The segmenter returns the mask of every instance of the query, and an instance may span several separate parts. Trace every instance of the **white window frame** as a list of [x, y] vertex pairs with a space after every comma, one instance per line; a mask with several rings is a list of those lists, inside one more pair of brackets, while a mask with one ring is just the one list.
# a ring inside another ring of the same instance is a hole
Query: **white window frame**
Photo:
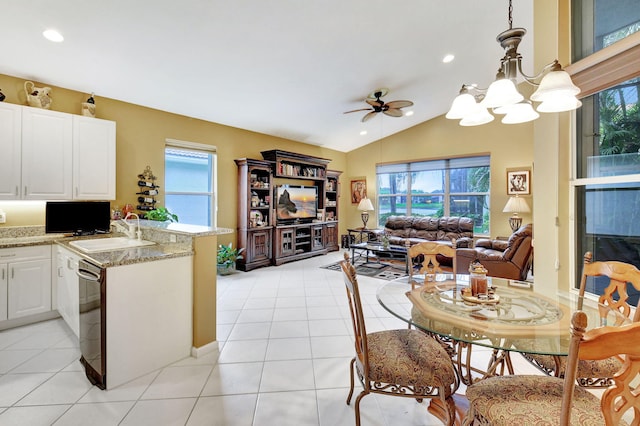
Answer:
[[[165, 191], [165, 195], [207, 195], [211, 197], [211, 207], [212, 217], [210, 218], [211, 222], [211, 227], [217, 227], [218, 200], [217, 193], [217, 181], [218, 183], [217, 173], [218, 169], [217, 164], [217, 150], [216, 146], [193, 142], [166, 138], [165, 141], [165, 147], [163, 151], [163, 163], [166, 157], [166, 150], [167, 148], [185, 151], [193, 151], [212, 155], [212, 170], [210, 178], [211, 180], [211, 192], [200, 192], [196, 193], [192, 192], [183, 192]], [[166, 164], [163, 165], [166, 171]]]

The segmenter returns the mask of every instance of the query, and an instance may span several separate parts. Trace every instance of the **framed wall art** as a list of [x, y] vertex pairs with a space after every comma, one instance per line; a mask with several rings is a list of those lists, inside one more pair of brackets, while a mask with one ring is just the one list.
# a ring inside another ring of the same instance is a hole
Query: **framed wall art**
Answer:
[[352, 204], [358, 204], [362, 199], [366, 197], [366, 178], [358, 178], [351, 180], [351, 200]]
[[519, 169], [507, 170], [507, 195], [529, 195], [531, 192], [531, 170], [524, 168]]

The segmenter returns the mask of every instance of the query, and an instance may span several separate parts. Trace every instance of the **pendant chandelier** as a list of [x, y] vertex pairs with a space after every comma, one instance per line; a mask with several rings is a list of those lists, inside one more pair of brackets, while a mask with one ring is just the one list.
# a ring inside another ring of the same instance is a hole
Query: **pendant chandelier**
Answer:
[[[490, 108], [494, 114], [504, 115], [501, 121], [506, 124], [523, 123], [537, 119], [540, 115], [533, 109], [532, 102], [540, 102], [536, 109], [540, 112], [549, 113], [575, 110], [583, 104], [575, 96], [581, 91], [571, 80], [569, 75], [556, 60], [546, 65], [540, 73], [534, 76], [528, 76], [522, 72], [522, 56], [518, 53], [517, 48], [526, 32], [525, 28], [512, 28], [512, 0], [509, 0], [508, 18], [509, 28], [498, 35], [496, 39], [505, 50], [505, 54], [501, 59], [495, 81], [486, 89], [481, 89], [473, 85], [463, 84], [458, 96], [454, 100], [446, 118], [459, 119], [462, 126], [473, 126], [485, 124], [494, 120], [494, 116], [488, 112]], [[516, 78], [518, 73], [529, 83], [538, 88], [531, 96], [527, 101], [516, 87]]]

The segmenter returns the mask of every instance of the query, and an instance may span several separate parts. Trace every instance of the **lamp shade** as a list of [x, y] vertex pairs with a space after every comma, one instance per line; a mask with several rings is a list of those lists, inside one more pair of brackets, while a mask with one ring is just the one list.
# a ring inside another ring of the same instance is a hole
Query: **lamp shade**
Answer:
[[494, 120], [494, 116], [490, 114], [486, 108], [476, 103], [471, 112], [463, 117], [459, 124], [462, 126], [473, 126], [485, 124], [490, 122]]
[[529, 102], [522, 102], [515, 104], [504, 108], [507, 112], [501, 121], [502, 123], [507, 124], [515, 124], [527, 122], [532, 121], [539, 118], [539, 114], [535, 111]]
[[524, 96], [519, 93], [513, 81], [506, 78], [502, 78], [494, 81], [489, 87], [485, 97], [480, 104], [486, 108], [494, 108], [517, 103], [523, 100]]
[[578, 108], [582, 105], [582, 102], [573, 95], [567, 95], [565, 96], [559, 96], [556, 98], [543, 101], [536, 109], [541, 112], [550, 113], [568, 111], [574, 110]]
[[451, 119], [462, 119], [473, 111], [476, 106], [476, 101], [472, 94], [464, 93], [457, 96], [452, 103], [451, 107], [447, 114], [446, 113], [446, 118]]
[[531, 101], [542, 102], [554, 99], [559, 93], [563, 96], [568, 95], [576, 96], [581, 91], [578, 87], [574, 85], [568, 73], [562, 70], [552, 71], [545, 75], [536, 91], [531, 96]]
[[360, 211], [372, 211], [375, 209], [374, 208], [370, 199], [368, 198], [363, 198], [359, 203], [357, 209]]
[[530, 209], [525, 199], [516, 196], [514, 197], [510, 197], [503, 210], [503, 212], [508, 213], [529, 213]]

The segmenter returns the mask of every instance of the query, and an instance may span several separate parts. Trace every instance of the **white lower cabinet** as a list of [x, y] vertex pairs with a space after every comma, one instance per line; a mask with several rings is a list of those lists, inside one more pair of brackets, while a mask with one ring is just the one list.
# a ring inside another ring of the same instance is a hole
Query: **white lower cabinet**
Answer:
[[77, 274], [78, 264], [80, 257], [69, 250], [59, 246], [56, 249], [56, 278], [55, 276], [57, 291], [57, 309], [59, 313], [76, 336], [79, 336], [79, 304], [80, 298], [86, 298], [86, 294], [79, 287], [79, 280]]
[[0, 250], [0, 261], [6, 273], [7, 281], [6, 289], [7, 311], [6, 319], [13, 319], [51, 311], [51, 255], [50, 246], [34, 246], [5, 249]]
[[7, 264], [0, 263], [0, 321], [7, 320], [7, 314], [8, 304], [7, 300], [8, 294], [8, 283]]

